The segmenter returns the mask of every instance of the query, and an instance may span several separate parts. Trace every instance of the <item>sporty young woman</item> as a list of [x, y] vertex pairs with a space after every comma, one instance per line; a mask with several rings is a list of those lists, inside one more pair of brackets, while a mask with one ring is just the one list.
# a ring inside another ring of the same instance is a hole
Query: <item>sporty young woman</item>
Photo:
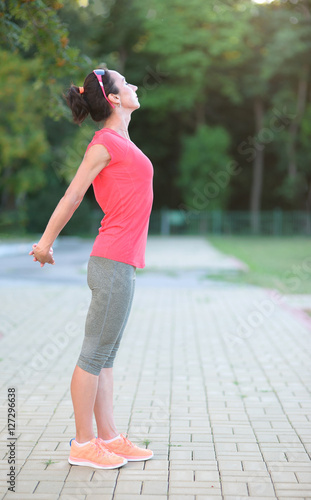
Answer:
[[[135, 284], [136, 269], [145, 267], [145, 251], [150, 215], [153, 199], [153, 165], [143, 152], [130, 140], [128, 128], [132, 112], [140, 107], [136, 92], [138, 87], [128, 83], [118, 71], [98, 69], [91, 72], [85, 79], [83, 87], [71, 86], [67, 94], [67, 104], [71, 108], [74, 122], [80, 125], [89, 114], [95, 123], [105, 126], [96, 132], [72, 181], [53, 213], [39, 242], [33, 245], [29, 254], [43, 266], [47, 263], [54, 264], [52, 245], [81, 202], [88, 188], [92, 183], [96, 199], [104, 214], [88, 263], [87, 282], [93, 294], [86, 320], [83, 345], [73, 373], [71, 384], [71, 394], [75, 416], [76, 436], [72, 439], [69, 460], [70, 464], [106, 469], [116, 468], [124, 465], [129, 461], [149, 460], [154, 454], [151, 450], [138, 447], [116, 429], [113, 414], [113, 364], [131, 308]], [[96, 421], [97, 435], [93, 431], [93, 413]]]

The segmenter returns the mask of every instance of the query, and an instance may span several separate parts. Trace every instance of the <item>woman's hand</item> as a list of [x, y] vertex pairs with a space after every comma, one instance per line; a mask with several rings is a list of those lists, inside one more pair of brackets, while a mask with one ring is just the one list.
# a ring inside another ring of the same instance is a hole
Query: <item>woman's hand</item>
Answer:
[[41, 250], [37, 244], [32, 244], [32, 249], [29, 253], [29, 255], [33, 255], [35, 257], [32, 259], [36, 262], [37, 261], [41, 263], [41, 267], [42, 267], [47, 263], [54, 265], [55, 263], [53, 256], [53, 248], [51, 247], [47, 250]]

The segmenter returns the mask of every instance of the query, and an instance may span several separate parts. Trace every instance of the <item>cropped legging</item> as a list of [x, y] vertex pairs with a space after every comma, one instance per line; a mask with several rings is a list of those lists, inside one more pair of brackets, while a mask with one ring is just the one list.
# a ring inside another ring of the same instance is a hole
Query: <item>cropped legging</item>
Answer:
[[135, 288], [136, 268], [131, 265], [101, 257], [91, 256], [88, 263], [87, 276], [88, 285], [92, 292], [92, 297], [87, 316], [85, 326], [85, 335], [80, 355], [76, 364], [84, 370], [98, 376], [102, 368], [109, 368], [113, 366], [114, 361], [131, 308]]

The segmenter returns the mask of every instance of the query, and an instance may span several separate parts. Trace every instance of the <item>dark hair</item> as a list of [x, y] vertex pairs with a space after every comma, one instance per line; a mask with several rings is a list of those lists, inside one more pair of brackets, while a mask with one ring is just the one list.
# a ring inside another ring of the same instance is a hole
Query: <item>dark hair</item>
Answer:
[[[65, 96], [68, 105], [72, 112], [73, 121], [80, 125], [90, 113], [92, 119], [96, 122], [104, 121], [112, 114], [112, 106], [108, 103], [103, 94], [102, 89], [95, 74], [93, 73], [88, 74], [84, 82], [84, 92], [80, 95], [79, 87], [72, 84]], [[102, 77], [105, 91], [107, 96], [111, 93], [118, 94], [119, 90], [114, 81], [109, 71], [107, 69]]]

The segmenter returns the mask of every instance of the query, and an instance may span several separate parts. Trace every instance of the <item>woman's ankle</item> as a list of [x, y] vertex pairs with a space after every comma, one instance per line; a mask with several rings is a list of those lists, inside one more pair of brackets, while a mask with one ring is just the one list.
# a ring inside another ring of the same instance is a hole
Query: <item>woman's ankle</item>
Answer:
[[95, 436], [94, 434], [90, 435], [92, 434], [86, 435], [88, 434], [80, 434], [82, 435], [77, 434], [75, 438], [75, 441], [81, 444], [91, 441]]
[[108, 432], [107, 431], [103, 432], [98, 431], [98, 437], [99, 437], [104, 440], [108, 440], [106, 441], [113, 439], [119, 435], [120, 434], [116, 431], [112, 431]]

